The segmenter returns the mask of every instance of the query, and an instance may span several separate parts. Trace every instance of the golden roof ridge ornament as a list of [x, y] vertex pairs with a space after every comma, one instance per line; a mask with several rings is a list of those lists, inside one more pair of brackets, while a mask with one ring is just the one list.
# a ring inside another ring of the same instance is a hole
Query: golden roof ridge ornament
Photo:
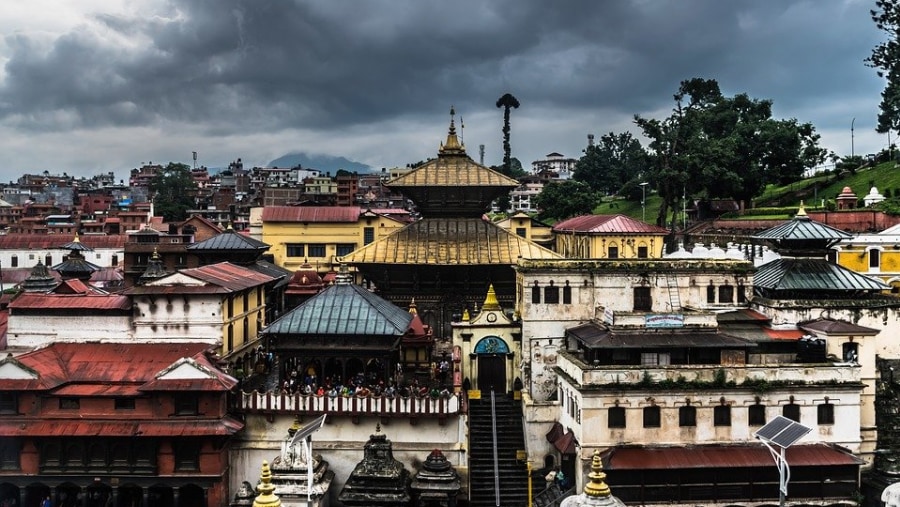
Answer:
[[408, 309], [409, 313], [415, 315], [417, 315], [417, 307], [415, 302], [415, 298], [413, 297], [410, 302]]
[[497, 299], [495, 291], [492, 282], [489, 286], [487, 294], [484, 302], [482, 306], [482, 311], [498, 311], [502, 309]]
[[275, 486], [271, 484], [272, 476], [268, 462], [264, 460], [262, 463], [262, 472], [260, 478], [261, 483], [257, 487], [259, 494], [254, 500], [252, 507], [280, 507], [282, 504], [280, 498], [274, 494]]
[[599, 451], [595, 449], [592, 459], [591, 471], [588, 475], [589, 481], [584, 488], [584, 495], [591, 497], [606, 497], [611, 495], [611, 491], [609, 487], [605, 482], [606, 475], [603, 471], [602, 462]]
[[455, 108], [451, 105], [450, 116], [451, 116], [449, 129], [447, 139], [439, 148], [439, 156], [444, 155], [464, 155], [466, 154], [464, 145], [459, 141], [456, 132], [455, 123], [454, 119], [455, 113]]
[[800, 217], [804, 217], [808, 216], [805, 210], [804, 202], [801, 200], [799, 208], [795, 216]]

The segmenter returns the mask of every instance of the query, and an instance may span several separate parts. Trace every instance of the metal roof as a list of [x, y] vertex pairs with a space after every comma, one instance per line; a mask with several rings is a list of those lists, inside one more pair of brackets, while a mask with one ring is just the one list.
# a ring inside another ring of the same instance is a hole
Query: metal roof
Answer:
[[408, 311], [400, 308], [362, 287], [355, 284], [340, 282], [329, 287], [285, 314], [263, 330], [263, 334], [320, 335], [329, 335], [402, 336], [409, 327], [412, 317]]
[[357, 206], [268, 206], [263, 209], [262, 222], [324, 222], [328, 223], [339, 222], [350, 222], [354, 223], [358, 221], [361, 213], [361, 208]]
[[519, 185], [518, 181], [501, 173], [479, 164], [463, 153], [462, 155], [456, 154], [440, 154], [438, 158], [429, 161], [407, 173], [401, 175], [385, 184], [390, 188], [400, 189], [406, 187], [508, 187], [512, 189]]
[[85, 418], [76, 420], [58, 419], [53, 420], [29, 418], [8, 418], [0, 421], [0, 437], [55, 437], [59, 436], [72, 437], [81, 437], [94, 436], [111, 437], [124, 436], [131, 437], [138, 435], [145, 437], [201, 436], [232, 435], [243, 428], [244, 424], [229, 415], [213, 419], [176, 418], [170, 421], [154, 420], [150, 421], [130, 420], [96, 419]]
[[[635, 470], [662, 469], [671, 470], [697, 468], [720, 468], [757, 467], [770, 468], [774, 466], [771, 454], [767, 448], [762, 445], [756, 446], [707, 446], [660, 448], [645, 447], [641, 448], [614, 448], [604, 460], [606, 470]], [[821, 444], [812, 445], [796, 445], [786, 449], [786, 460], [791, 467], [806, 466], [859, 466], [864, 462], [849, 453]]]
[[637, 220], [623, 215], [587, 215], [575, 217], [556, 223], [552, 229], [555, 233], [576, 232], [594, 234], [641, 234], [666, 235], [670, 232], [664, 228]]
[[232, 290], [243, 290], [265, 284], [274, 281], [275, 278], [250, 269], [227, 262], [222, 262], [200, 267], [179, 270], [179, 273], [216, 285]]
[[236, 233], [233, 229], [227, 229], [226, 231], [210, 238], [206, 240], [191, 244], [187, 246], [187, 250], [194, 251], [255, 251], [262, 252], [268, 249], [270, 245], [245, 235]]
[[620, 332], [608, 329], [604, 326], [592, 322], [567, 329], [566, 333], [576, 339], [587, 347], [594, 348], [638, 349], [657, 348], [751, 348], [757, 345], [740, 338], [713, 331], [675, 329], [663, 330], [643, 330], [639, 332]]
[[561, 255], [480, 218], [425, 218], [400, 229], [343, 257], [342, 261], [351, 264], [367, 264], [380, 263], [384, 264], [475, 265], [514, 265], [519, 258], [542, 259], [562, 259]]
[[838, 240], [849, 239], [854, 237], [848, 233], [827, 225], [814, 221], [804, 214], [798, 214], [791, 220], [760, 233], [753, 237], [756, 239], [777, 241], [790, 240]]
[[[65, 241], [57, 235], [45, 235], [15, 234], [0, 235], [0, 250], [55, 249], [60, 248]], [[123, 249], [125, 244], [128, 239], [126, 235], [98, 235], [88, 234], [79, 236], [79, 240], [83, 245], [93, 249]]]
[[797, 326], [805, 330], [834, 335], [861, 335], [872, 336], [876, 335], [881, 331], [871, 328], [857, 325], [850, 322], [820, 318], [815, 320], [801, 323]]
[[831, 291], [841, 290], [850, 291], [858, 290], [879, 291], [891, 288], [879, 280], [860, 274], [822, 259], [804, 258], [780, 258], [760, 266], [754, 276], [754, 286], [765, 289], [789, 291], [793, 290], [814, 291], [824, 290]]
[[129, 310], [133, 307], [131, 300], [128, 296], [110, 294], [106, 295], [96, 294], [52, 294], [23, 292], [10, 302], [9, 307], [12, 311], [23, 309], [61, 310], [66, 309], [101, 310]]
[[161, 371], [179, 359], [198, 355], [210, 348], [209, 344], [203, 343], [68, 343], [58, 342], [11, 359], [38, 373], [38, 379], [24, 382], [20, 381], [0, 379], [0, 390], [5, 390], [8, 383], [18, 383], [18, 389], [52, 389], [71, 384], [95, 385], [99, 389], [107, 389], [107, 384], [129, 385], [151, 381]]

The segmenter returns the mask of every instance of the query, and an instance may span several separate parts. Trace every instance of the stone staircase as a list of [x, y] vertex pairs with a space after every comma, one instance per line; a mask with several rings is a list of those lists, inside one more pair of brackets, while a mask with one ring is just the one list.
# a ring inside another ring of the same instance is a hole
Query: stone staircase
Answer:
[[[469, 400], [469, 469], [470, 476], [469, 503], [470, 507], [525, 507], [528, 502], [528, 474], [526, 462], [517, 458], [517, 452], [525, 450], [521, 402], [504, 393], [496, 393], [495, 398], [497, 461], [495, 469], [494, 454], [494, 437], [495, 431], [490, 392], [483, 392], [481, 400]], [[499, 486], [499, 500], [495, 490]]]

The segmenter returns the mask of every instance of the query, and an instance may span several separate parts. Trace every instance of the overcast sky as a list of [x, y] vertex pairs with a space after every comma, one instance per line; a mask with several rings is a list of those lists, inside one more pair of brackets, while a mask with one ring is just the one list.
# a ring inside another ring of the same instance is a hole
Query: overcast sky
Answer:
[[883, 82], [863, 61], [884, 37], [869, 17], [875, 0], [583, 0], [458, 0], [450, 3], [425, 0], [30, 0], [4, 3], [0, 16], [0, 181], [43, 170], [85, 175], [114, 170], [120, 177], [145, 162], [191, 161], [191, 151], [199, 152], [199, 164], [219, 168], [240, 157], [250, 167], [295, 151], [342, 156], [379, 168], [403, 165], [433, 156], [446, 136], [451, 104], [464, 121], [463, 140], [475, 161], [483, 143], [488, 166], [502, 162], [502, 111], [494, 105], [505, 92], [517, 97], [522, 107], [512, 111], [511, 151], [525, 166], [553, 151], [578, 158], [588, 135], [634, 130], [632, 116], [668, 117], [679, 82], [696, 77], [717, 80], [726, 96], [744, 92], [754, 98], [773, 100], [775, 117], [811, 122], [822, 136], [822, 146], [841, 155], [873, 153], [887, 146], [888, 138], [873, 131]]

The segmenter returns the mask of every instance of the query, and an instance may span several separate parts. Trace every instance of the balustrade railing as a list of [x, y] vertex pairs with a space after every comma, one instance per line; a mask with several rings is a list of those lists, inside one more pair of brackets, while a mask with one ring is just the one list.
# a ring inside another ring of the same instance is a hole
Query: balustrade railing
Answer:
[[251, 413], [284, 413], [316, 415], [320, 414], [395, 417], [443, 417], [459, 414], [461, 410], [460, 396], [455, 394], [447, 396], [415, 396], [405, 397], [397, 395], [390, 397], [384, 395], [350, 396], [323, 396], [275, 391], [261, 392], [241, 392], [236, 396], [234, 409], [240, 412]]

